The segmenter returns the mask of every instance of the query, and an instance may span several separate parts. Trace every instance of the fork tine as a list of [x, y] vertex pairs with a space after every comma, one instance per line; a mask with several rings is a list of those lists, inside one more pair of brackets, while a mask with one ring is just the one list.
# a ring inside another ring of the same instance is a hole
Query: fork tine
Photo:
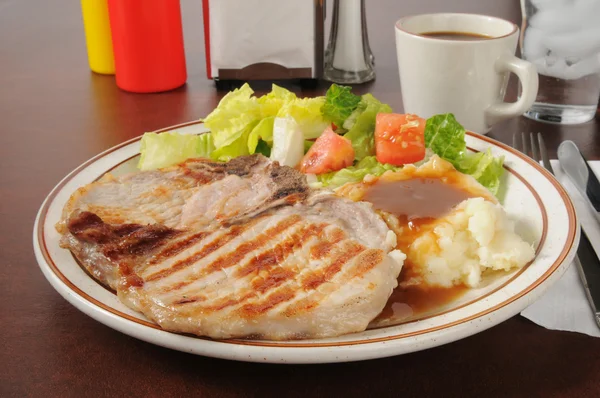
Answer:
[[522, 143], [523, 145], [522, 152], [526, 155], [531, 157], [531, 154], [529, 150], [529, 145], [526, 133], [523, 132], [521, 135]]
[[520, 138], [517, 132], [515, 131], [513, 134], [513, 148], [519, 151], [521, 151]]
[[540, 155], [539, 147], [538, 143], [535, 138], [535, 134], [530, 132], [529, 136], [531, 145], [532, 156], [534, 160], [538, 162], [541, 160]]
[[539, 131], [537, 136], [539, 144], [541, 155], [543, 161], [543, 165], [553, 174], [554, 174], [554, 172], [550, 162], [546, 146], [541, 133], [540, 134]]

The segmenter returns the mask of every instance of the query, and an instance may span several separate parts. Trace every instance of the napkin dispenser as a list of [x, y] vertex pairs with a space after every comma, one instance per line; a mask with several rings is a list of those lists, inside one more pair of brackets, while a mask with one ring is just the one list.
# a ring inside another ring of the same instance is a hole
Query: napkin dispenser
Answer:
[[324, 45], [324, 0], [203, 0], [203, 9], [206, 61], [207, 77], [217, 83], [235, 80], [266, 80], [301, 79], [305, 82], [310, 82], [322, 76]]

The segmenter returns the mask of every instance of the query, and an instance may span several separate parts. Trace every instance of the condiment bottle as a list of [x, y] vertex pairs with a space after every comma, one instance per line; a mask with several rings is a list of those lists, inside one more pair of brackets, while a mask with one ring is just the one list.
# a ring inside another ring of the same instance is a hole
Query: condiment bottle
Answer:
[[94, 72], [102, 74], [115, 74], [115, 69], [113, 51], [109, 18], [107, 0], [81, 0], [82, 14], [85, 33], [89, 67]]
[[333, 6], [333, 15], [328, 46], [325, 53], [324, 74], [325, 80], [345, 84], [356, 84], [366, 82], [375, 79], [374, 57], [370, 48], [368, 39], [365, 6], [365, 0], [335, 0]]
[[187, 78], [180, 5], [178, 0], [108, 0], [108, 6], [113, 42], [116, 72], [116, 83], [121, 89], [132, 92], [145, 93], [167, 91], [178, 87], [184, 84]]

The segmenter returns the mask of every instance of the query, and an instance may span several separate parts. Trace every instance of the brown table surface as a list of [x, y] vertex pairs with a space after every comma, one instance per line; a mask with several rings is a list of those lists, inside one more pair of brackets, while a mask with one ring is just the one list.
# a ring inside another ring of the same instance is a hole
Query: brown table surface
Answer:
[[[600, 396], [600, 340], [578, 334], [546, 330], [518, 316], [469, 338], [422, 352], [378, 360], [343, 364], [286, 366], [234, 362], [184, 354], [142, 342], [106, 327], [78, 311], [55, 292], [40, 271], [34, 257], [31, 242], [33, 220], [41, 202], [54, 185], [72, 169], [99, 152], [142, 133], [205, 116], [222, 96], [205, 77], [201, 1], [182, 0], [189, 76], [187, 86], [164, 94], [138, 95], [119, 91], [112, 76], [95, 75], [88, 70], [79, 4], [74, 0], [0, 0], [0, 193], [1, 199], [0, 288], [0, 396], [219, 396], [420, 396]], [[452, 11], [491, 14], [517, 22], [520, 18], [519, 1], [422, 0], [384, 1], [367, 1], [370, 42], [376, 58], [377, 81], [357, 88], [361, 92], [369, 91], [398, 110], [402, 108], [395, 56], [393, 23], [399, 16], [434, 11]], [[561, 139], [574, 139], [589, 158], [600, 159], [599, 119], [579, 126], [555, 126], [520, 118], [495, 126], [490, 136], [508, 143], [513, 131], [542, 131], [553, 154]], [[291, 86], [299, 94], [309, 96], [324, 93], [325, 82], [317, 90], [303, 91], [297, 86]]]

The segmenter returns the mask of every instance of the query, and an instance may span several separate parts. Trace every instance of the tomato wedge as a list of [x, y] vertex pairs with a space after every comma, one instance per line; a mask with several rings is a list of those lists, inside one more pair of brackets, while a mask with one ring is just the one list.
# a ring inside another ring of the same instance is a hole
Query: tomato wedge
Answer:
[[355, 157], [355, 153], [351, 141], [337, 134], [329, 126], [317, 139], [308, 151], [302, 160], [300, 168], [301, 172], [308, 174], [321, 174], [339, 170], [352, 165]]
[[377, 160], [381, 163], [386, 163], [399, 166], [404, 164], [413, 163], [422, 160], [425, 156], [425, 150], [424, 135], [426, 120], [412, 114], [391, 114], [379, 113], [376, 118], [376, 125], [374, 134], [376, 155]]

